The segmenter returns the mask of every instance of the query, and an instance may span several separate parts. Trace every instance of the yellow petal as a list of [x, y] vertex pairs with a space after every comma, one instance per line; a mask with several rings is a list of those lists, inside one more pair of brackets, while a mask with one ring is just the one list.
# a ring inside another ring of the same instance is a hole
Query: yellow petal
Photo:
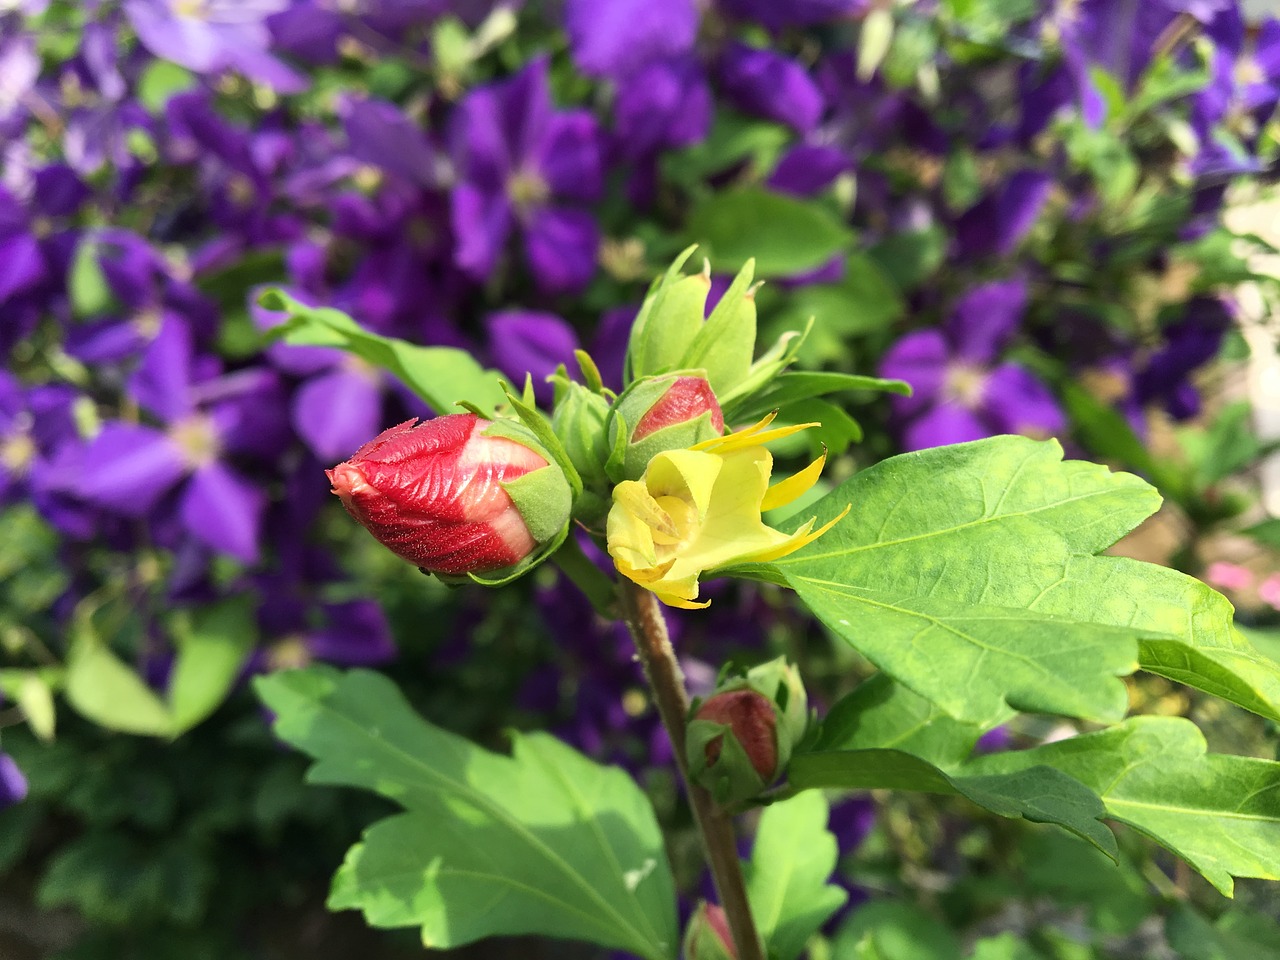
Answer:
[[690, 499], [697, 509], [699, 519], [705, 516], [716, 480], [722, 468], [722, 458], [713, 454], [689, 449], [668, 451], [656, 455], [650, 462], [646, 469], [643, 482], [652, 497], [673, 496], [682, 499]]
[[769, 562], [790, 554], [815, 541], [829, 530], [850, 511], [852, 505], [846, 505], [845, 509], [837, 516], [817, 530], [809, 532], [816, 518], [812, 518], [785, 541], [773, 547], [755, 552], [742, 558], [737, 562]]
[[700, 603], [687, 600], [676, 596], [655, 591], [655, 594], [659, 600], [668, 605], [683, 609], [702, 609], [710, 606], [711, 602], [710, 600]]
[[827, 458], [827, 453], [824, 445], [823, 454], [801, 471], [769, 488], [759, 507], [762, 512], [789, 504], [813, 487], [819, 478]]
[[[652, 530], [671, 536], [677, 536], [678, 532], [671, 518], [661, 507], [650, 493], [646, 484], [640, 481], [622, 481], [614, 488], [613, 497], [615, 504], [632, 517], [636, 518]], [[610, 517], [615, 512], [611, 508]]]

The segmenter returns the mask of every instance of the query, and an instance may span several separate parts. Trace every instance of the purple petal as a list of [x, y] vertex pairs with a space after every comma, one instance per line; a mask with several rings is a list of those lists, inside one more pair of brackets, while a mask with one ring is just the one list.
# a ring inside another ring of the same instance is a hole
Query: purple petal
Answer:
[[25, 799], [28, 792], [28, 783], [26, 778], [11, 756], [5, 753], [0, 753], [0, 811]]
[[925, 330], [908, 334], [895, 343], [884, 356], [879, 367], [879, 375], [886, 378], [905, 380], [913, 387], [913, 394], [909, 397], [894, 396], [892, 401], [894, 410], [899, 416], [913, 416], [919, 411], [935, 402], [943, 388], [951, 348], [938, 330]]
[[430, 184], [435, 166], [434, 154], [422, 129], [414, 123], [395, 105], [384, 101], [351, 97], [345, 100], [343, 106], [343, 125], [351, 156], [419, 184]]
[[0, 239], [0, 264], [4, 265], [0, 273], [0, 303], [40, 281], [45, 273], [45, 264], [38, 241], [31, 234], [20, 233]]
[[802, 133], [810, 132], [817, 125], [824, 108], [823, 96], [817, 85], [800, 64], [772, 51], [735, 42], [727, 48], [719, 66], [719, 77], [727, 98], [740, 109], [788, 125]]
[[691, 56], [679, 60], [655, 62], [642, 67], [619, 87], [614, 105], [616, 137], [625, 156], [632, 158], [646, 157], [662, 147], [683, 147], [701, 141], [710, 130], [713, 108], [711, 91], [701, 65]]
[[497, 366], [517, 385], [523, 385], [527, 373], [532, 375], [534, 389], [539, 403], [547, 404], [553, 396], [552, 385], [545, 380], [561, 364], [573, 368], [573, 353], [579, 346], [577, 335], [571, 326], [561, 318], [552, 314], [529, 311], [504, 311], [490, 316], [487, 321], [490, 349]]
[[1054, 180], [1046, 174], [1031, 170], [1022, 170], [1012, 175], [1000, 194], [997, 205], [999, 225], [999, 235], [996, 246], [996, 253], [1006, 257], [1015, 250], [1036, 222], [1050, 194]]
[[1015, 364], [1009, 363], [997, 367], [987, 378], [982, 407], [984, 412], [1000, 432], [1025, 434], [1038, 437], [1057, 436], [1065, 429], [1065, 418], [1054, 397], [1045, 385], [1029, 371]]
[[691, 52], [697, 32], [699, 14], [692, 0], [567, 0], [564, 13], [572, 58], [580, 70], [588, 75], [623, 81], [646, 63]]
[[232, 556], [246, 563], [254, 563], [258, 558], [258, 534], [262, 512], [265, 507], [265, 496], [253, 485], [220, 463], [214, 462], [201, 468], [194, 473], [182, 497], [181, 516], [184, 524], [195, 537], [214, 549]]
[[602, 188], [600, 136], [594, 117], [585, 111], [572, 111], [555, 115], [550, 119], [546, 138], [542, 146], [538, 166], [553, 195], [557, 197], [590, 202], [598, 198]]
[[310, 379], [299, 388], [292, 403], [292, 422], [295, 430], [319, 460], [326, 464], [337, 462], [347, 457], [377, 433], [381, 420], [381, 389], [375, 374], [347, 366]]
[[129, 516], [140, 517], [149, 512], [160, 498], [186, 474], [188, 468], [176, 443], [166, 434], [149, 427], [113, 422], [105, 425], [100, 432], [84, 449], [78, 463], [79, 475], [70, 481], [70, 490], [85, 499]]
[[491, 193], [499, 193], [505, 190], [506, 182], [516, 163], [512, 155], [512, 146], [502, 125], [502, 107], [500, 93], [492, 87], [482, 87], [474, 90], [458, 105], [451, 119], [449, 141], [452, 158], [464, 182]]
[[970, 411], [956, 404], [948, 402], [934, 407], [909, 424], [904, 431], [903, 446], [908, 451], [970, 441], [990, 436], [993, 432]]
[[370, 600], [356, 600], [345, 603], [325, 605], [329, 622], [323, 629], [312, 633], [307, 638], [306, 645], [310, 653], [319, 659], [342, 665], [375, 665], [394, 659], [397, 651], [388, 622], [380, 605]]
[[525, 249], [536, 283], [541, 290], [551, 293], [574, 292], [583, 288], [595, 273], [599, 234], [594, 218], [584, 211], [548, 207], [537, 212], [528, 227], [525, 238]]
[[501, 120], [513, 158], [517, 167], [536, 155], [545, 136], [553, 113], [549, 76], [549, 59], [545, 55], [537, 57], [518, 73], [497, 85]]
[[451, 222], [456, 239], [455, 260], [458, 267], [475, 279], [486, 279], [497, 264], [511, 228], [511, 209], [505, 195], [486, 192], [463, 182], [455, 188], [450, 197]]
[[190, 380], [193, 351], [190, 331], [184, 320], [175, 314], [168, 312], [158, 332], [143, 354], [140, 364], [129, 380], [128, 391], [141, 407], [165, 422], [174, 422], [189, 414], [192, 409]]
[[974, 288], [957, 302], [946, 325], [960, 357], [975, 363], [988, 363], [996, 357], [1000, 349], [1016, 330], [1021, 319], [1027, 301], [1027, 284], [1022, 278], [988, 283]]
[[844, 151], [833, 146], [799, 144], [785, 154], [769, 178], [768, 185], [776, 190], [799, 196], [811, 196], [826, 188], [850, 166], [850, 159]]

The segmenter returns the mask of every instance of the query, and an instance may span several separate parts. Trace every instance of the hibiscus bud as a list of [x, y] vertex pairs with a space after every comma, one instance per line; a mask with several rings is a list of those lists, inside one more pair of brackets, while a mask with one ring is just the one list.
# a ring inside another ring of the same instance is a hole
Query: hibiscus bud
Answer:
[[780, 658], [723, 683], [715, 693], [696, 707], [688, 728], [686, 744], [691, 776], [724, 804], [743, 802], [756, 796], [778, 779], [790, 758], [793, 747], [803, 738], [808, 726], [807, 697], [795, 669]]
[[450, 577], [486, 573], [515, 566], [560, 532], [569, 520], [571, 490], [561, 470], [524, 427], [513, 421], [490, 422], [470, 413], [443, 416], [418, 424], [414, 419], [389, 429], [361, 447], [352, 458], [326, 473], [349, 513], [392, 552], [425, 571]]
[[604, 396], [574, 382], [568, 382], [559, 386], [552, 421], [552, 429], [563, 445], [569, 459], [581, 477], [585, 488], [582, 501], [575, 505], [578, 518], [588, 526], [595, 526], [608, 510], [612, 485], [605, 474], [605, 465], [609, 452], [606, 423], [609, 412], [609, 402]]
[[[620, 478], [638, 479], [655, 455], [672, 449], [686, 449], [700, 442], [722, 436], [724, 431], [723, 413], [708, 381], [697, 372], [645, 379], [634, 384], [618, 398], [609, 421], [609, 436], [612, 449], [623, 446], [624, 451]], [[625, 441], [620, 437], [625, 430]]]
[[709, 267], [695, 275], [685, 275], [678, 272], [692, 249], [675, 261], [674, 270], [663, 277], [646, 298], [634, 321], [628, 347], [627, 359], [630, 376], [636, 378], [663, 373], [683, 365], [683, 359], [704, 323], [706, 301], [711, 288]]
[[684, 960], [738, 960], [724, 909], [718, 905], [700, 901], [686, 929], [683, 946]]

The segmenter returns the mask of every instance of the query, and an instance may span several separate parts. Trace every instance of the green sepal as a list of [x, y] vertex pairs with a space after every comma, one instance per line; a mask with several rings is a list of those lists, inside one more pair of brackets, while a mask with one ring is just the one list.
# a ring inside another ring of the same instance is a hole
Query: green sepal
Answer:
[[692, 343], [679, 359], [679, 366], [704, 369], [716, 395], [727, 393], [747, 378], [752, 365], [756, 336], [756, 307], [752, 283], [756, 261], [749, 259], [704, 323], [698, 325]]
[[611, 445], [610, 453], [605, 463], [605, 472], [611, 483], [616, 484], [625, 479], [624, 466], [629, 432], [625, 418], [615, 409], [611, 415], [611, 423], [616, 421], [617, 425], [616, 431], [611, 427], [609, 434], [609, 441]]
[[557, 378], [556, 386], [558, 395], [551, 419], [551, 429], [562, 443], [568, 457], [581, 477], [584, 491], [600, 495], [606, 493], [611, 486], [605, 472], [605, 464], [611, 449], [608, 443], [607, 423], [610, 407], [609, 402], [603, 395], [575, 382]]
[[[583, 491], [583, 481], [564, 446], [556, 435], [546, 417], [533, 405], [515, 397], [504, 385], [504, 391], [509, 402], [521, 422], [531, 431], [538, 442], [546, 451], [550, 459], [560, 466], [570, 486], [574, 501]], [[486, 435], [493, 435], [491, 428], [485, 431]]]
[[719, 397], [727, 418], [731, 409], [735, 419], [740, 415], [736, 410], [797, 359], [798, 355], [814, 324], [814, 318], [810, 317], [801, 331], [785, 331], [768, 351], [752, 364], [747, 374], [739, 384]]
[[562, 546], [568, 535], [570, 527], [568, 523], [553, 538], [540, 546], [518, 563], [509, 567], [487, 573], [469, 573], [460, 577], [438, 574], [434, 575], [443, 582], [450, 585], [473, 583], [488, 587], [502, 586], [515, 580], [524, 575], [545, 561]]
[[574, 355], [584, 379], [586, 387], [593, 393], [603, 395], [613, 394], [604, 385], [598, 366], [587, 351], [580, 349], [575, 349]]
[[[758, 796], [770, 785], [759, 775], [741, 743], [734, 734], [730, 725], [714, 721], [694, 718], [689, 722], [686, 733], [686, 745], [690, 778], [710, 791], [718, 804], [726, 806], [742, 803]], [[706, 747], [717, 738], [722, 738], [719, 753], [713, 767], [707, 765]], [[779, 738], [777, 771], [783, 768], [783, 757]]]
[[720, 935], [706, 918], [707, 902], [700, 902], [688, 923], [683, 941], [683, 957], [687, 960], [735, 960], [734, 955], [726, 947]]
[[710, 278], [706, 272], [689, 276], [681, 273], [682, 268], [697, 247], [693, 245], [684, 250], [651, 289], [634, 320], [625, 361], [626, 381], [664, 371], [678, 365], [701, 325], [705, 311], [705, 301], [710, 288]]

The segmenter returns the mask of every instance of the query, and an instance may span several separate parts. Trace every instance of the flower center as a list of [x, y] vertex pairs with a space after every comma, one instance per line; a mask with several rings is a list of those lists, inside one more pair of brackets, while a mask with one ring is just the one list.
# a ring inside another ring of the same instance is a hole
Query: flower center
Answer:
[[221, 452], [221, 442], [214, 424], [210, 418], [202, 415], [195, 415], [172, 425], [169, 435], [181, 451], [184, 461], [193, 469], [198, 469], [214, 462]]
[[20, 477], [25, 475], [34, 459], [37, 451], [34, 443], [26, 433], [18, 433], [0, 441], [0, 465], [9, 471], [12, 475]]
[[942, 393], [945, 399], [958, 404], [967, 409], [975, 409], [982, 403], [988, 375], [984, 368], [963, 363], [949, 365], [944, 381]]
[[535, 171], [522, 169], [515, 172], [508, 178], [506, 186], [509, 199], [518, 210], [525, 212], [545, 202], [550, 197], [550, 189], [545, 180]]
[[698, 514], [695, 506], [682, 497], [671, 495], [664, 495], [656, 497], [656, 503], [665, 513], [671, 524], [653, 528], [654, 546], [670, 548], [669, 553], [678, 552], [679, 548], [693, 539], [699, 528]]
[[271, 669], [276, 670], [301, 668], [310, 665], [313, 659], [303, 637], [295, 634], [286, 637], [272, 645], [268, 653], [268, 661]]

